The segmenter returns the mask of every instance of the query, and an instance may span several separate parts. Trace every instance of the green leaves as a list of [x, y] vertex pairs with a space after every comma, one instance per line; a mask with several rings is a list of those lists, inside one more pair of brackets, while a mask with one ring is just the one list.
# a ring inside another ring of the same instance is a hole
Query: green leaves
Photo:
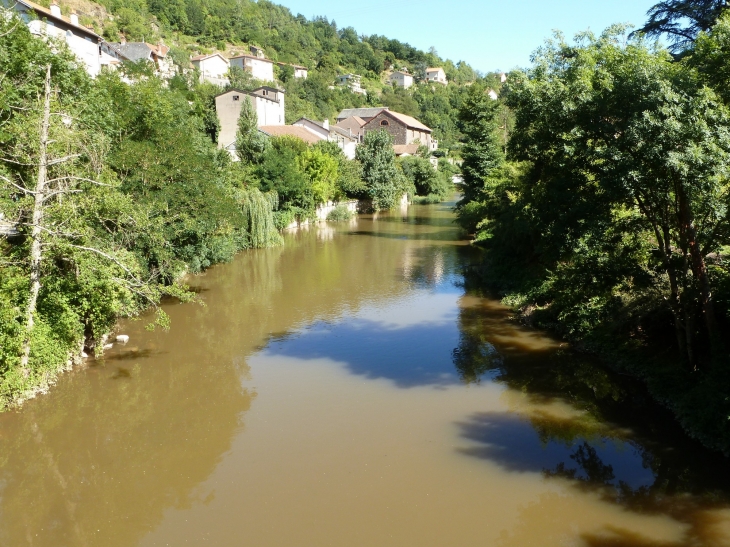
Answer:
[[356, 157], [362, 166], [362, 175], [367, 187], [367, 192], [373, 203], [373, 207], [376, 211], [394, 208], [406, 189], [406, 183], [401, 173], [397, 170], [392, 136], [384, 130], [368, 132], [365, 136], [364, 141], [356, 150]]

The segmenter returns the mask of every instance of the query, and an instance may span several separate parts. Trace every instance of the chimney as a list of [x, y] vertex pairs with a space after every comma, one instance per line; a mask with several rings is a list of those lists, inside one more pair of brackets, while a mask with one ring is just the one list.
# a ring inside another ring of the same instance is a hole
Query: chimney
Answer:
[[71, 23], [75, 26], [79, 26], [79, 19], [77, 13], [75, 9], [72, 9], [70, 15], [70, 19]]
[[50, 7], [51, 14], [57, 17], [61, 17], [61, 10], [59, 5], [56, 0], [52, 0]]
[[122, 35], [120, 39], [120, 44], [122, 45], [126, 45], [126, 36], [124, 35]]
[[329, 120], [327, 119], [325, 119], [323, 123], [323, 127], [325, 130], [329, 130], [330, 129]]

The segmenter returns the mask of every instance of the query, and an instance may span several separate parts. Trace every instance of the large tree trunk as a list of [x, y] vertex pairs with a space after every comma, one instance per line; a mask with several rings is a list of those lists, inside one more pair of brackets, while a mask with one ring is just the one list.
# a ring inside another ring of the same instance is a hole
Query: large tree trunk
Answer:
[[712, 298], [712, 293], [706, 264], [702, 255], [700, 244], [697, 240], [697, 235], [693, 217], [686, 193], [680, 184], [678, 195], [680, 223], [689, 249], [692, 273], [700, 288], [700, 300], [703, 317], [713, 348], [719, 343], [719, 332], [716, 320]]
[[42, 248], [41, 244], [45, 194], [47, 179], [47, 158], [48, 138], [50, 119], [51, 79], [51, 66], [47, 65], [44, 95], [43, 116], [41, 126], [37, 181], [34, 196], [34, 204], [32, 222], [30, 259], [30, 291], [26, 313], [26, 333], [21, 361], [21, 371], [26, 378], [30, 372], [28, 367], [31, 347], [31, 338], [36, 310], [38, 296], [41, 286], [40, 278], [41, 274]]

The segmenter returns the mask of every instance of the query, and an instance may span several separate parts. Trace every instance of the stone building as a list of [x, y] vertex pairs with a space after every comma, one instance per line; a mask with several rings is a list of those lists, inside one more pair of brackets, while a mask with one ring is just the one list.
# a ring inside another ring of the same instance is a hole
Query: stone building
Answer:
[[429, 150], [433, 150], [437, 147], [437, 143], [432, 137], [432, 130], [413, 117], [385, 109], [383, 109], [379, 114], [373, 117], [363, 126], [362, 130], [365, 135], [368, 131], [385, 130], [389, 132], [394, 138], [394, 145], [401, 145], [420, 144], [426, 146]]

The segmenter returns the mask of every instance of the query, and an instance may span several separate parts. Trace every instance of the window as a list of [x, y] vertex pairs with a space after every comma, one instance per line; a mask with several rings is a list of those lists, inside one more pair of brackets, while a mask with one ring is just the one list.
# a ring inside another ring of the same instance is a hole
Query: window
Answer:
[[382, 120], [380, 123], [381, 126], [389, 126], [389, 122], [386, 120]]
[[232, 100], [235, 101], [239, 101], [240, 97], [239, 95], [233, 95]]

